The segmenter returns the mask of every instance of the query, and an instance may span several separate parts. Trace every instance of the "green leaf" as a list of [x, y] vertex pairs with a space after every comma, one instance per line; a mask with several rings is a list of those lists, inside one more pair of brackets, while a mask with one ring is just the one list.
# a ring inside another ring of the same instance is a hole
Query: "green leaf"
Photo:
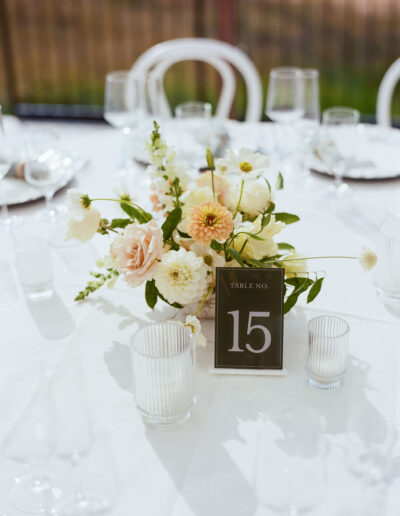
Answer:
[[121, 202], [120, 205], [123, 210], [126, 213], [133, 219], [138, 221], [140, 224], [148, 222], [152, 219], [152, 215], [146, 212], [142, 209], [132, 205], [125, 202]]
[[275, 220], [284, 222], [286, 224], [291, 224], [296, 222], [300, 220], [300, 219], [297, 215], [283, 212], [279, 213], [275, 213]]
[[309, 303], [313, 301], [317, 296], [319, 293], [321, 289], [324, 278], [322, 277], [315, 281], [308, 294], [307, 301], [307, 303]]
[[294, 250], [295, 248], [291, 244], [287, 243], [278, 243], [278, 249], [281, 250]]
[[132, 223], [132, 220], [130, 219], [124, 219], [119, 218], [115, 219], [112, 219], [111, 224], [110, 222], [111, 227], [116, 228], [124, 228], [128, 225]]
[[212, 170], [214, 169], [214, 158], [212, 153], [209, 147], [207, 147], [206, 150], [206, 159], [208, 167]]
[[228, 251], [235, 260], [239, 263], [241, 267], [244, 267], [244, 262], [240, 254], [236, 250], [232, 248], [228, 248]]
[[265, 214], [262, 216], [261, 223], [261, 228], [263, 228], [269, 224], [271, 217], [271, 213], [270, 213], [266, 215]]
[[218, 251], [222, 251], [224, 248], [223, 244], [220, 243], [214, 239], [211, 242], [210, 247], [214, 250], [218, 252]]
[[276, 184], [276, 190], [282, 190], [284, 187], [284, 180], [282, 175], [280, 171], [277, 177]]
[[272, 213], [275, 208], [275, 203], [271, 202], [270, 202], [267, 209], [266, 209], [265, 213]]
[[255, 234], [250, 233], [246, 233], [248, 236], [256, 240], [262, 241], [266, 240], [265, 239]]
[[291, 294], [291, 295], [296, 294], [294, 295], [299, 295], [306, 291], [314, 282], [309, 278], [298, 278], [300, 279], [300, 283], [299, 284], [294, 290]]
[[288, 284], [292, 286], [297, 287], [301, 284], [303, 278], [297, 277], [292, 277], [284, 280], [286, 284]]
[[155, 285], [155, 281], [154, 279], [146, 282], [145, 291], [145, 298], [148, 305], [153, 310], [157, 302], [158, 293], [157, 289]]
[[169, 213], [165, 221], [161, 227], [163, 234], [164, 243], [171, 237], [173, 232], [177, 226], [181, 219], [182, 213], [182, 209], [178, 207]]
[[288, 313], [295, 305], [296, 304], [298, 299], [298, 295], [293, 295], [292, 293], [286, 300], [284, 304], [284, 314]]
[[177, 231], [179, 235], [183, 238], [185, 238], [190, 239], [191, 237], [190, 235], [182, 231], [180, 231], [177, 227]]

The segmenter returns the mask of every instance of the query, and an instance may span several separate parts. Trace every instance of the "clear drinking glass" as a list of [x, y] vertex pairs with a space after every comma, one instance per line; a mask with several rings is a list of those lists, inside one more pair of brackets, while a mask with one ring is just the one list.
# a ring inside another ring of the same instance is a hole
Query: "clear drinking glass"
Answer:
[[53, 292], [53, 272], [51, 250], [46, 239], [41, 237], [28, 237], [23, 239], [18, 240], [16, 246], [16, 268], [19, 281], [27, 298], [32, 300], [39, 299], [44, 299], [50, 297]]
[[165, 322], [152, 325], [139, 330], [132, 336], [131, 343], [135, 388], [135, 396], [138, 409], [144, 420], [149, 425], [160, 428], [167, 428], [176, 426], [188, 420], [194, 403], [194, 343], [191, 331], [179, 324]]
[[334, 107], [324, 110], [322, 117], [322, 123], [320, 147], [319, 152], [322, 158], [330, 168], [335, 178], [335, 182], [331, 189], [338, 197], [348, 191], [348, 184], [343, 182], [343, 178], [351, 162], [355, 155], [357, 146], [357, 129], [360, 119], [360, 114], [358, 110], [346, 107]]
[[273, 121], [279, 124], [278, 129], [278, 148], [281, 153], [285, 152], [283, 148], [287, 146], [287, 135], [290, 124], [301, 118], [304, 114], [304, 87], [301, 68], [292, 67], [278, 67], [270, 71], [267, 97], [266, 112], [267, 116]]
[[393, 218], [383, 223], [380, 229], [380, 239], [378, 245], [378, 260], [374, 275], [374, 282], [379, 296], [385, 304], [400, 307], [400, 218]]
[[307, 166], [307, 159], [317, 146], [320, 122], [320, 109], [319, 86], [319, 71], [315, 69], [303, 69], [302, 73], [304, 93], [304, 112], [301, 118], [294, 123], [301, 142], [301, 148], [300, 152], [301, 158], [301, 167], [304, 175], [309, 176], [309, 170]]
[[120, 169], [120, 174], [125, 175], [129, 170], [131, 166], [127, 145], [128, 138], [137, 121], [137, 93], [134, 87], [133, 78], [129, 71], [114, 71], [106, 74], [105, 87], [104, 112], [104, 117], [107, 122], [114, 127], [120, 130], [122, 138], [122, 151]]
[[349, 346], [349, 333], [350, 329], [348, 323], [344, 320], [338, 317], [330, 315], [323, 315], [311, 319], [308, 323], [308, 349], [306, 365], [309, 383], [321, 389], [332, 390], [341, 386], [347, 366], [347, 362]]
[[24, 169], [24, 175], [27, 183], [41, 191], [45, 198], [46, 204], [46, 211], [40, 218], [51, 222], [55, 222], [57, 212], [53, 204], [54, 193], [69, 172], [68, 168], [62, 163], [59, 150], [59, 137], [56, 131], [49, 129], [41, 129], [37, 130], [31, 130], [27, 139], [27, 156]]

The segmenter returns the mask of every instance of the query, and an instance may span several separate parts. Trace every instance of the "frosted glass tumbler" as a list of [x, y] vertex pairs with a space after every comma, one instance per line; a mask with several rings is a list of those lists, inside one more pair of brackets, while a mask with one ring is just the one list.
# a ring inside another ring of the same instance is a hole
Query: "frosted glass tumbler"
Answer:
[[396, 302], [400, 304], [400, 219], [393, 218], [383, 223], [380, 229], [380, 240], [378, 244], [378, 260], [374, 276], [374, 281], [379, 297], [386, 303]]
[[332, 390], [340, 387], [347, 367], [347, 362], [349, 346], [349, 326], [346, 321], [338, 317], [330, 315], [316, 317], [310, 320], [308, 324], [308, 350], [306, 366], [309, 383], [321, 389]]
[[51, 254], [51, 250], [46, 239], [41, 237], [29, 237], [18, 240], [16, 247], [16, 268], [19, 281], [23, 289], [25, 296], [29, 299], [43, 299], [51, 296], [53, 291], [53, 271]]
[[194, 401], [194, 345], [192, 332], [187, 328], [175, 323], [167, 322], [151, 325], [139, 330], [132, 336], [131, 343], [135, 389], [137, 407], [143, 419], [147, 424], [159, 428], [166, 428], [178, 426], [189, 419]]

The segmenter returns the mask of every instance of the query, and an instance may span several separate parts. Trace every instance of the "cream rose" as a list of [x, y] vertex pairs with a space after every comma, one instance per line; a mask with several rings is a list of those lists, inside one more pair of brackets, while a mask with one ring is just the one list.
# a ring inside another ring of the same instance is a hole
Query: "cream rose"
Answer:
[[71, 239], [75, 239], [80, 241], [85, 242], [92, 238], [96, 232], [99, 226], [101, 216], [99, 211], [93, 207], [89, 209], [85, 209], [79, 217], [80, 218], [75, 218], [69, 217], [67, 221], [67, 228], [65, 238], [67, 240]]
[[285, 257], [289, 260], [281, 262], [284, 268], [286, 277], [289, 278], [295, 276], [300, 276], [304, 275], [307, 271], [307, 260], [300, 255], [294, 250], [292, 250], [289, 255]]
[[158, 265], [157, 259], [161, 256], [163, 248], [163, 237], [162, 232], [157, 223], [153, 220], [145, 224], [131, 224], [126, 227], [124, 234], [118, 236], [111, 245], [110, 252], [111, 258], [116, 262], [118, 269], [123, 275], [128, 284], [133, 287], [153, 278]]
[[[240, 211], [245, 213], [252, 217], [257, 216], [266, 209], [271, 200], [271, 195], [267, 186], [256, 181], [249, 181], [245, 183], [239, 208]], [[232, 211], [236, 209], [240, 194], [240, 188], [231, 189], [231, 191], [227, 201], [227, 207]]]

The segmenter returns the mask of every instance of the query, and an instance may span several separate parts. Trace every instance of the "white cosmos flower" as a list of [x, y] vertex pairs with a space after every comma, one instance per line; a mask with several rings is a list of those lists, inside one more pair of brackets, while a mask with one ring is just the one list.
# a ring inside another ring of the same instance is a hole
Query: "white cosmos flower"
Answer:
[[68, 216], [72, 219], [78, 221], [83, 219], [91, 208], [91, 203], [89, 198], [86, 194], [82, 194], [78, 189], [75, 188], [67, 190], [66, 196], [67, 198], [67, 204]]
[[181, 248], [177, 251], [172, 250], [163, 255], [161, 259], [155, 275], [155, 282], [158, 289], [163, 296], [171, 303], [179, 303], [183, 305], [198, 301], [203, 297], [207, 286], [207, 268], [202, 258], [195, 255], [193, 252]]
[[225, 267], [225, 258], [209, 247], [207, 247], [199, 243], [195, 242], [190, 246], [190, 250], [198, 256], [203, 258], [204, 262], [207, 267], [214, 275], [216, 267]]
[[234, 174], [239, 176], [243, 179], [254, 179], [262, 175], [267, 169], [269, 165], [269, 159], [265, 155], [253, 151], [247, 148], [241, 148], [237, 154], [231, 150], [227, 150], [228, 159], [221, 159], [217, 160], [218, 167], [226, 167], [226, 172]]
[[360, 254], [359, 261], [361, 265], [364, 270], [369, 271], [373, 269], [377, 262], [377, 257], [375, 253], [370, 249], [363, 247]]
[[195, 345], [201, 347], [206, 347], [207, 341], [206, 337], [204, 335], [201, 330], [201, 325], [199, 320], [196, 316], [190, 315], [188, 315], [185, 320], [184, 326], [190, 328], [194, 336], [195, 341]]

